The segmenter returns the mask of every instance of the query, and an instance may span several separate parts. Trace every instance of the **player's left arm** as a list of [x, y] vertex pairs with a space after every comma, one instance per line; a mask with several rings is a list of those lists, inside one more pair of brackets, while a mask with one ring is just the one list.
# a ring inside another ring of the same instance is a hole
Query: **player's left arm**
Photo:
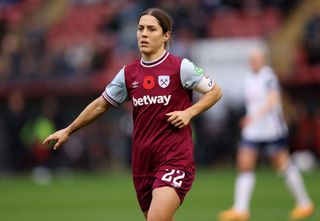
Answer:
[[167, 121], [176, 127], [181, 128], [182, 128], [189, 124], [192, 118], [198, 115], [214, 105], [216, 103], [217, 103], [222, 96], [222, 92], [219, 86], [215, 83], [213, 83], [213, 80], [209, 78], [203, 77], [199, 84], [194, 89], [199, 92], [203, 94], [203, 95], [198, 101], [188, 108], [182, 111], [177, 111], [171, 112], [166, 114], [168, 117]]
[[253, 113], [244, 117], [241, 121], [240, 124], [241, 127], [245, 127], [264, 118], [267, 114], [274, 110], [277, 106], [281, 105], [281, 97], [280, 86], [277, 78], [272, 69], [266, 69], [269, 71], [264, 73], [264, 75], [265, 87], [267, 91], [266, 95], [265, 100], [261, 106]]

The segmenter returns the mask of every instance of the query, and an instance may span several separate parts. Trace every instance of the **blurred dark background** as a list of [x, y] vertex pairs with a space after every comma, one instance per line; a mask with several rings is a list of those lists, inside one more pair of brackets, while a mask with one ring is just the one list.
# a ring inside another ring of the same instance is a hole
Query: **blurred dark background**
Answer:
[[[189, 50], [193, 44], [203, 40], [215, 41], [222, 39], [260, 39], [266, 43], [270, 52], [272, 65], [279, 77], [283, 92], [283, 103], [287, 122], [290, 130], [289, 143], [291, 152], [308, 151], [319, 160], [320, 150], [320, 1], [276, 0], [143, 0], [71, 0], [67, 1], [45, 0], [0, 0], [0, 174], [6, 174], [26, 172], [41, 168], [49, 171], [64, 170], [114, 171], [130, 168], [130, 139], [132, 127], [130, 105], [125, 103], [118, 109], [110, 111], [90, 126], [75, 133], [60, 151], [54, 151], [41, 145], [44, 138], [49, 134], [68, 125], [88, 103], [101, 94], [106, 86], [123, 65], [139, 57], [136, 42], [136, 28], [138, 15], [148, 7], [160, 7], [168, 11], [174, 19], [174, 39], [170, 51], [174, 54], [193, 59], [195, 55]], [[195, 157], [198, 165], [208, 167], [233, 164], [235, 151], [239, 137], [238, 121], [244, 113], [243, 105], [228, 108], [221, 118], [210, 123], [202, 116], [197, 117], [192, 124], [195, 134]]]

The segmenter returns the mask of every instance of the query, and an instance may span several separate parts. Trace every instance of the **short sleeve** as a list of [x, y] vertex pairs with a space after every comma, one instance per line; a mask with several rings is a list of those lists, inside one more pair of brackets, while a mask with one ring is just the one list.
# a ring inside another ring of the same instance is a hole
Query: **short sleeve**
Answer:
[[275, 74], [271, 68], [270, 68], [266, 69], [266, 71], [265, 80], [267, 89], [274, 90], [279, 90], [279, 83], [277, 78]]
[[193, 89], [200, 92], [200, 93], [204, 93], [208, 91], [213, 87], [214, 83], [214, 82], [210, 77], [206, 76], [205, 77], [204, 71], [203, 69], [198, 67], [191, 62], [187, 59], [183, 59], [181, 65], [180, 75], [182, 84], [185, 89]]
[[128, 95], [127, 90], [125, 84], [124, 68], [122, 68], [112, 81], [106, 86], [105, 90], [102, 94], [102, 95], [106, 101], [107, 101], [114, 106], [117, 107], [123, 102], [128, 100]]

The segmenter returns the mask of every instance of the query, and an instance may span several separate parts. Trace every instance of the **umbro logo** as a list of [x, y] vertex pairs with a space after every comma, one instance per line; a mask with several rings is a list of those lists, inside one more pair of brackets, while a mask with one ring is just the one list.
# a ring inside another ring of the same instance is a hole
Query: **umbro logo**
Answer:
[[138, 88], [139, 86], [139, 82], [137, 81], [135, 81], [131, 83], [132, 88]]

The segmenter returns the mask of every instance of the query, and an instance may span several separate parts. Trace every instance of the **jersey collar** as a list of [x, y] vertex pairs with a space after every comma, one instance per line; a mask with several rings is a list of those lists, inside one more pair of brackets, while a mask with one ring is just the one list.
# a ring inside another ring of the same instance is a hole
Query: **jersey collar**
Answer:
[[143, 67], [152, 67], [156, 66], [160, 64], [168, 57], [169, 53], [169, 52], [165, 50], [161, 56], [159, 56], [161, 57], [153, 61], [145, 61], [141, 58], [140, 62]]

